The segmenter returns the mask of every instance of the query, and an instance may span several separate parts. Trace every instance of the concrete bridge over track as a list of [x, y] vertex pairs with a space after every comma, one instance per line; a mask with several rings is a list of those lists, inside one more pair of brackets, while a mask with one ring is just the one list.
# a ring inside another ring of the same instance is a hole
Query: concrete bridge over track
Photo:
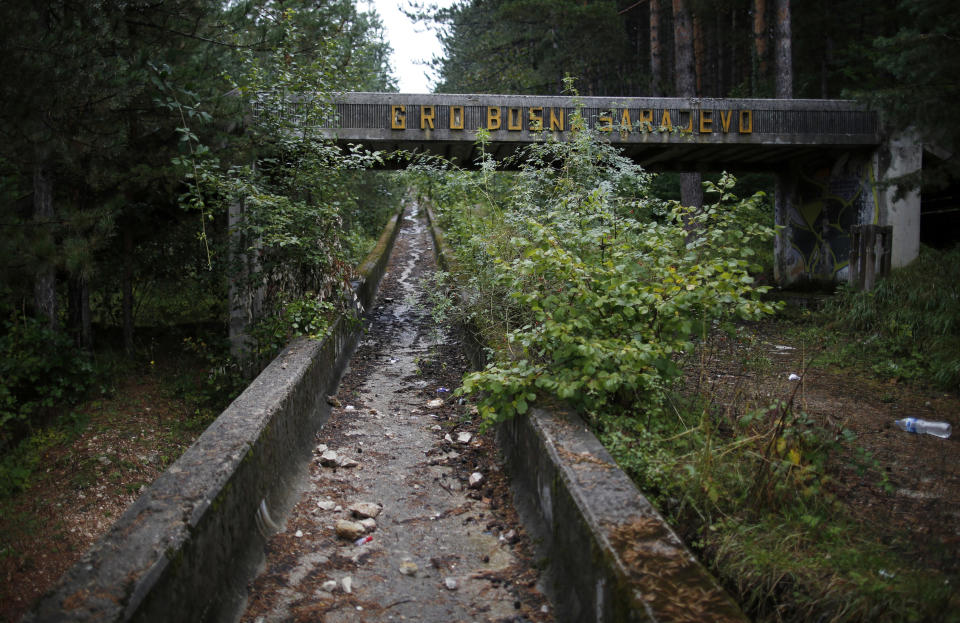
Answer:
[[[611, 142], [639, 164], [653, 170], [718, 171], [764, 171], [776, 174], [776, 223], [782, 227], [776, 241], [776, 277], [781, 284], [852, 280], [869, 285], [875, 273], [909, 263], [919, 253], [920, 197], [915, 190], [898, 191], [895, 180], [921, 169], [922, 146], [904, 129], [883, 128], [878, 113], [848, 100], [803, 100], [472, 95], [365, 93], [345, 93], [335, 99], [336, 116], [327, 131], [340, 145], [361, 144], [371, 149], [439, 155], [465, 168], [475, 167], [478, 158], [477, 129], [484, 128], [489, 134], [488, 153], [502, 161], [524, 146], [553, 137], [562, 140], [574, 131], [572, 120], [579, 104], [585, 123], [607, 134]], [[399, 158], [386, 166], [406, 167]]]

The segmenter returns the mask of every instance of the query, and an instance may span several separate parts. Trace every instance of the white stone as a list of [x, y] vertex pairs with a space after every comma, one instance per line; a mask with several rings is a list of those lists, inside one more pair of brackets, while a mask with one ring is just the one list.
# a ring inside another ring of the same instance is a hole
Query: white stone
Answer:
[[469, 488], [476, 488], [480, 485], [483, 480], [483, 476], [480, 472], [475, 472], [470, 475], [469, 480]]
[[472, 438], [472, 434], [468, 432], [459, 432], [457, 440], [460, 443], [465, 444], [470, 442]]
[[349, 506], [348, 509], [353, 515], [363, 518], [376, 518], [383, 508], [380, 505], [369, 502], [358, 502]]

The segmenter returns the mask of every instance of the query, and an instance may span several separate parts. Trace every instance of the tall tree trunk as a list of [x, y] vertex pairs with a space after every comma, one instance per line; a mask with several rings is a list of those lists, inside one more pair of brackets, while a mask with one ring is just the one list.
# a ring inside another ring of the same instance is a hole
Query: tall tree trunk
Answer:
[[68, 313], [69, 329], [74, 336], [77, 346], [91, 352], [93, 345], [93, 339], [91, 318], [89, 302], [89, 284], [87, 278], [81, 274], [69, 280], [68, 289]]
[[650, 42], [650, 71], [651, 75], [650, 84], [650, 94], [653, 96], [663, 96], [663, 91], [661, 86], [662, 74], [662, 51], [660, 39], [660, 4], [659, 0], [649, 0]]
[[694, 68], [695, 74], [695, 92], [702, 95], [705, 91], [704, 88], [704, 77], [706, 60], [704, 40], [704, 35], [702, 21], [698, 14], [694, 13], [692, 17], [693, 29]]
[[766, 16], [766, 0], [753, 0], [753, 19], [754, 58], [752, 77], [753, 81], [752, 89], [755, 95], [760, 85], [766, 78], [768, 70], [767, 66], [768, 48], [768, 31]]
[[[694, 60], [693, 29], [691, 15], [685, 0], [673, 0], [675, 67], [675, 87], [676, 95], [680, 97], [693, 97], [697, 96]], [[681, 190], [681, 201], [682, 205], [699, 209], [703, 202], [703, 196], [700, 172], [684, 172], [680, 174]]]
[[[34, 167], [33, 182], [33, 215], [38, 227], [47, 232], [52, 232], [54, 228], [53, 175], [48, 162], [44, 159], [40, 159]], [[49, 327], [53, 330], [57, 330], [56, 268], [52, 258], [41, 258], [35, 273], [34, 290], [34, 301], [37, 312], [46, 320]]]
[[686, 0], [673, 0], [675, 67], [675, 89], [677, 97], [696, 97], [696, 76], [694, 64], [693, 25], [690, 12], [687, 6]]
[[132, 234], [129, 226], [124, 228], [123, 237], [123, 262], [122, 285], [122, 307], [123, 337], [124, 351], [127, 356], [132, 356], [134, 349], [134, 327], [133, 310], [134, 306], [133, 287], [133, 259], [134, 247]]
[[776, 97], [780, 99], [793, 99], [792, 40], [791, 15], [790, 0], [776, 0], [776, 24], [775, 28], [776, 40]]

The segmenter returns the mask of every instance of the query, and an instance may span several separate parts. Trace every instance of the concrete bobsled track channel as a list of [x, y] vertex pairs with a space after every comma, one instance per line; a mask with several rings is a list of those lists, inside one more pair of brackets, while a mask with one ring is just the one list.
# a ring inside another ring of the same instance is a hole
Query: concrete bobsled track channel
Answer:
[[[493, 432], [479, 434], [473, 408], [452, 396], [468, 366], [461, 337], [431, 312], [448, 288], [438, 283], [433, 242], [444, 262], [451, 257], [438, 230], [426, 219], [431, 211], [408, 205], [406, 217], [395, 218], [360, 271], [358, 301], [369, 309], [362, 323], [341, 318], [322, 342], [298, 339], [285, 349], [163, 475], [141, 496], [23, 620], [28, 621], [231, 621], [260, 622], [351, 621], [743, 621], [743, 614], [689, 552], [574, 413], [538, 408]], [[358, 334], [364, 337], [350, 359]]]
[[436, 325], [431, 315], [430, 294], [436, 290], [432, 244], [422, 215], [413, 210], [405, 218], [365, 334], [338, 389], [329, 421], [318, 434], [313, 460], [300, 497], [284, 526], [268, 541], [266, 569], [251, 583], [249, 602], [242, 621], [552, 621], [550, 606], [536, 587], [537, 572], [531, 568], [523, 537], [510, 508], [508, 487], [496, 460], [492, 434], [479, 436], [469, 416], [469, 407], [451, 396], [468, 363], [446, 327]]

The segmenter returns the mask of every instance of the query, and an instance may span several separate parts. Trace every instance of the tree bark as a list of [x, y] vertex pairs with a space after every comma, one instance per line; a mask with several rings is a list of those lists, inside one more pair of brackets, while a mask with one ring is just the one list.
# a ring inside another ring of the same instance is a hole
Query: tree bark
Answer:
[[81, 274], [69, 280], [68, 291], [68, 310], [69, 328], [74, 337], [77, 346], [87, 351], [91, 351], [93, 347], [92, 325], [89, 301], [89, 284], [87, 278]]
[[123, 263], [122, 286], [122, 307], [123, 337], [124, 351], [127, 356], [131, 356], [134, 351], [134, 326], [133, 309], [134, 305], [133, 288], [133, 256], [134, 250], [133, 237], [129, 227], [125, 227], [123, 235]]
[[675, 89], [677, 97], [696, 97], [696, 76], [694, 64], [693, 27], [690, 11], [687, 7], [686, 0], [673, 0], [675, 64]]
[[[54, 330], [58, 329], [56, 286], [56, 268], [52, 258], [45, 258], [41, 257], [35, 273], [34, 288], [34, 299], [35, 307], [39, 315], [45, 319], [50, 329]], [[53, 220], [55, 216], [53, 200], [53, 175], [47, 162], [42, 159], [34, 166], [33, 183], [33, 215], [37, 226], [46, 232], [52, 233], [54, 226]]]
[[[690, 12], [687, 6], [686, 0], [673, 0], [675, 67], [675, 85], [676, 95], [680, 97], [695, 97], [697, 93], [694, 60], [693, 25]], [[699, 172], [682, 172], [680, 176], [681, 180], [681, 205], [698, 209], [703, 205], [703, 195], [701, 181], [701, 176]]]
[[776, 0], [776, 24], [775, 28], [776, 42], [776, 98], [781, 99], [793, 99], [792, 39], [791, 16], [790, 0]]
[[662, 50], [660, 40], [660, 4], [659, 0], [649, 0], [650, 40], [650, 92], [651, 96], [658, 97], [663, 95], [663, 90], [661, 85], [662, 75]]
[[768, 39], [766, 13], [766, 0], [754, 0], [753, 7], [754, 64], [753, 79], [753, 90], [755, 95], [759, 86], [766, 78], [768, 70], [767, 66], [768, 48]]

